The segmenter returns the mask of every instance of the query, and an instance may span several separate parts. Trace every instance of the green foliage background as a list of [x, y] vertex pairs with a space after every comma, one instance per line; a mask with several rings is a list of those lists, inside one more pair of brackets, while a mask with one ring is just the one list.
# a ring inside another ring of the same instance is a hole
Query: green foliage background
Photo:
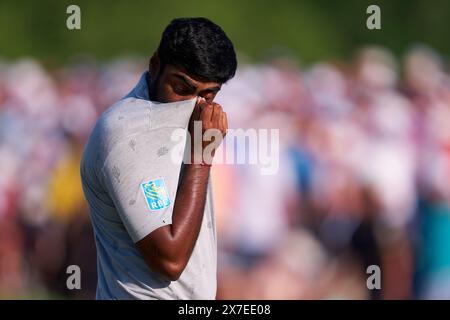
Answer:
[[[100, 60], [126, 54], [149, 56], [157, 46], [162, 31], [172, 18], [184, 16], [206, 16], [222, 26], [233, 41], [238, 51], [253, 60], [258, 60], [274, 49], [283, 49], [306, 63], [321, 59], [346, 59], [361, 45], [380, 44], [390, 48], [395, 54], [401, 54], [413, 43], [426, 43], [446, 56], [450, 51], [450, 0], [398, 0], [382, 1], [348, 0], [343, 1], [331, 0], [175, 0], [152, 1], [136, 0], [109, 1], [75, 0], [69, 1], [41, 0], [37, 1], [9, 0], [0, 0], [0, 58], [12, 59], [25, 56], [35, 56], [45, 63], [61, 64], [75, 56], [86, 54]], [[366, 25], [366, 9], [371, 3], [381, 6], [382, 30], [367, 30]], [[66, 28], [67, 8], [71, 3], [81, 6], [81, 30], [71, 31]]]

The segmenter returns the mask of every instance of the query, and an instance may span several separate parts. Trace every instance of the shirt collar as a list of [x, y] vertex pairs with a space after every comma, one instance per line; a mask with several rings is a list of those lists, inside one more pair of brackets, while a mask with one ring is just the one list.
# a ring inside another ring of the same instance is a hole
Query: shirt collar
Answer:
[[139, 81], [132, 91], [130, 93], [127, 97], [132, 97], [145, 100], [150, 101], [148, 86], [148, 80], [151, 74], [147, 71], [142, 74], [142, 75]]

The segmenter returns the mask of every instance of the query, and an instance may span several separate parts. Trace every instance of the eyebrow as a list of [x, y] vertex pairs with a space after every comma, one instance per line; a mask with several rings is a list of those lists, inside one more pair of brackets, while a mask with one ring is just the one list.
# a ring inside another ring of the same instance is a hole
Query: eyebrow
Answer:
[[221, 90], [220, 86], [213, 86], [215, 87], [204, 89], [206, 90], [201, 90], [204, 91], [205, 91], [209, 93], [216, 93]]
[[[184, 81], [187, 85], [191, 87], [191, 89], [197, 89], [197, 87], [188, 77], [183, 74], [178, 73], [174, 73], [174, 76]], [[220, 91], [221, 87], [219, 86], [214, 86], [214, 87], [203, 90], [202, 91], [212, 92], [214, 93]]]
[[175, 76], [180, 79], [184, 81], [187, 85], [191, 87], [191, 89], [197, 90], [197, 86], [186, 76], [182, 74], [174, 73], [174, 77]]

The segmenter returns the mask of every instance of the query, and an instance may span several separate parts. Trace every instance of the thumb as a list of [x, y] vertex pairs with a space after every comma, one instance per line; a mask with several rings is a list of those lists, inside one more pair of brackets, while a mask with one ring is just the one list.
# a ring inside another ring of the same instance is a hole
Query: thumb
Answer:
[[201, 109], [200, 102], [200, 98], [197, 98], [197, 101], [194, 107], [193, 112], [191, 116], [191, 121], [196, 121], [200, 119]]

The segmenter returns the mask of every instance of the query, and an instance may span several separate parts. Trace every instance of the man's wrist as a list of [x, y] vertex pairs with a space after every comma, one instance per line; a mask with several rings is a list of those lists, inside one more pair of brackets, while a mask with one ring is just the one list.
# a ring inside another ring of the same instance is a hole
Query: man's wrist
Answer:
[[206, 167], [212, 167], [213, 157], [207, 157], [206, 159], [202, 153], [197, 153], [199, 154], [192, 153], [191, 156], [190, 161], [192, 162], [189, 164], [196, 165]]
[[209, 171], [212, 165], [211, 164], [199, 163], [193, 163], [189, 164], [185, 164], [186, 168], [186, 169], [199, 170], [205, 170]]

